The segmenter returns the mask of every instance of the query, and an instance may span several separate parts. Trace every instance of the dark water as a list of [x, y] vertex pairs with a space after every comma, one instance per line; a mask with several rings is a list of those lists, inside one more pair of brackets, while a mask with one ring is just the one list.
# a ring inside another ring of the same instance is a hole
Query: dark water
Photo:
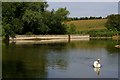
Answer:
[[[5, 44], [2, 45], [2, 74], [3, 78], [117, 78], [118, 76], [118, 50], [113, 46], [118, 43], [116, 41], [108, 40], [91, 40], [89, 41], [84, 41], [66, 42], [57, 43], [35, 44], [12, 44], [12, 43], [7, 45]], [[94, 69], [92, 66], [94, 60], [98, 59], [99, 57], [101, 60], [102, 68], [97, 72], [96, 70], [96, 73]]]

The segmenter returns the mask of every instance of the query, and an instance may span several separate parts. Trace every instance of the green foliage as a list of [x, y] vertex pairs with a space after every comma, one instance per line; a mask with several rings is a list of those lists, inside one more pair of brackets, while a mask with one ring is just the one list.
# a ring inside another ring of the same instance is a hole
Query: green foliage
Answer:
[[2, 37], [2, 20], [0, 18], [0, 37]]
[[14, 33], [13, 26], [12, 28], [10, 24], [3, 24], [4, 27], [2, 31], [3, 31], [3, 35], [7, 37], [9, 36], [14, 37], [15, 35], [15, 31]]
[[91, 16], [89, 17], [70, 17], [66, 20], [68, 21], [79, 20], [87, 20], [100, 19], [104, 19], [100, 16], [101, 17], [95, 17]]
[[59, 20], [63, 21], [63, 20], [67, 19], [67, 15], [71, 14], [69, 13], [70, 12], [65, 9], [67, 8], [59, 8], [55, 13], [55, 14], [58, 19]]
[[24, 35], [33, 35], [33, 33], [32, 32], [28, 32]]
[[2, 3], [2, 18], [3, 16], [2, 21], [3, 35], [7, 37], [8, 38], [10, 37], [8, 36], [14, 37], [16, 33], [21, 33], [23, 23], [22, 25], [22, 22], [21, 17], [23, 14], [22, 15], [23, 12], [20, 8], [21, 3], [14, 3], [4, 2], [6, 3]]
[[52, 10], [49, 14], [49, 12], [45, 12], [44, 15], [44, 21], [47, 26], [48, 24], [49, 29], [48, 33], [51, 34], [65, 34], [66, 32], [66, 28], [64, 23], [63, 22], [67, 17], [67, 16], [69, 13], [70, 12], [65, 9], [67, 8], [60, 8], [56, 11]]
[[84, 31], [80, 31], [79, 34], [88, 34], [92, 37], [112, 37], [112, 36], [117, 34], [117, 32], [116, 31], [112, 31], [108, 30], [104, 29], [106, 30], [92, 30]]
[[67, 16], [69, 13], [69, 11], [64, 8], [60, 8], [56, 11], [52, 10], [53, 11], [49, 11], [46, 9], [48, 6], [49, 5], [45, 2], [13, 2], [15, 3], [11, 2], [3, 2], [2, 8], [3, 12], [2, 10], [2, 15], [3, 19], [2, 17], [3, 31], [3, 35], [8, 37], [10, 36], [12, 37], [16, 35], [17, 34], [25, 34], [30, 32], [34, 34], [64, 34], [66, 33], [66, 29], [64, 23], [63, 25], [63, 21], [67, 18]]
[[[43, 13], [35, 11], [27, 10], [26, 9], [25, 13], [22, 18], [25, 23], [26, 23], [24, 27], [24, 32], [26, 32], [30, 31], [34, 33], [35, 34], [44, 34], [48, 32], [49, 30], [48, 26], [44, 23], [43, 18], [43, 14], [42, 16]], [[29, 28], [29, 29], [28, 30], [28, 28]]]
[[75, 34], [76, 32], [76, 26], [73, 24], [69, 24], [71, 25], [67, 26], [67, 33], [70, 34]]
[[79, 31], [92, 30], [97, 30], [106, 29], [105, 24], [107, 21], [107, 19], [98, 19], [100, 20], [94, 19], [96, 20], [78, 20], [70, 21], [66, 22], [67, 25], [74, 24], [76, 26], [76, 30]]
[[120, 31], [120, 15], [119, 14], [113, 15], [115, 14], [111, 15], [110, 15], [106, 18], [108, 18], [106, 25], [105, 23], [106, 28], [112, 31]]

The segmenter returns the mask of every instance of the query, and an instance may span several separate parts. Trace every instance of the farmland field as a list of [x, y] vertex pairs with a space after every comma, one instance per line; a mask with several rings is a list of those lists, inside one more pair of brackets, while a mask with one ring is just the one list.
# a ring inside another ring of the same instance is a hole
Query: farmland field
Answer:
[[107, 21], [107, 19], [97, 19], [93, 20], [77, 20], [66, 22], [67, 25], [74, 24], [76, 27], [77, 31], [81, 31], [90, 30], [99, 30], [106, 29], [105, 24]]

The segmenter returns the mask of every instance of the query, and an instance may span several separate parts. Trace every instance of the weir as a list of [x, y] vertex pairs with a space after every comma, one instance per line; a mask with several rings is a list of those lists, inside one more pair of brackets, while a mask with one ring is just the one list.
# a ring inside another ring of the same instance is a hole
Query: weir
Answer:
[[78, 40], [89, 40], [90, 38], [90, 36], [88, 35], [16, 35], [15, 38], [11, 38], [10, 36], [10, 42], [16, 42], [20, 43], [27, 42], [45, 42], [43, 43], [52, 42], [68, 42]]

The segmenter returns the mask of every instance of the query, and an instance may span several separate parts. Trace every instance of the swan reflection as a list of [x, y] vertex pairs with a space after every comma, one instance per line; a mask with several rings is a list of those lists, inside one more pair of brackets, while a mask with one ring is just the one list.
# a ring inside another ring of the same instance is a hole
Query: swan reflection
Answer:
[[98, 74], [96, 75], [100, 75], [100, 68], [94, 68], [94, 71]]

